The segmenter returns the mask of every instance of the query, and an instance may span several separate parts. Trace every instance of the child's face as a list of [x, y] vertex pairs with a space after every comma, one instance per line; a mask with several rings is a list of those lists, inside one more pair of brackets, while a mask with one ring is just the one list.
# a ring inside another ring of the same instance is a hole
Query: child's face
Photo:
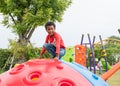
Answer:
[[46, 30], [50, 36], [54, 34], [55, 30], [55, 28], [52, 24], [51, 26], [47, 26]]

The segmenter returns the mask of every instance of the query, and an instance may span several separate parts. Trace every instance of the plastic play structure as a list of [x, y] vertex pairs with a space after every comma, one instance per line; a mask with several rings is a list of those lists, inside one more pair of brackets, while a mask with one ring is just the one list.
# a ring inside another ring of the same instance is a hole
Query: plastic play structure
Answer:
[[[94, 44], [95, 40], [95, 36], [93, 36], [93, 40], [91, 40], [91, 38], [89, 34], [87, 34], [88, 38], [88, 43], [84, 43], [83, 39], [84, 41], [84, 34], [82, 34], [80, 45], [83, 46], [87, 47], [89, 44], [90, 50], [90, 57], [89, 55], [90, 59], [90, 62], [89, 60], [90, 66], [90, 71], [94, 70], [94, 74], [96, 74], [96, 69], [97, 71], [96, 66], [95, 55], [94, 50], [94, 46], [95, 42]], [[105, 70], [107, 71], [111, 68], [108, 62], [107, 61], [106, 51], [103, 43], [101, 35], [99, 35], [100, 42], [102, 53], [102, 58], [104, 58], [104, 61], [102, 63]], [[85, 62], [84, 60], [83, 62]], [[108, 67], [109, 65], [109, 69]]]
[[[95, 61], [96, 57], [95, 59], [94, 48], [95, 36], [94, 36], [92, 41], [91, 42], [91, 38], [89, 34], [87, 34], [88, 38], [88, 43], [84, 43], [84, 34], [82, 34], [81, 40], [80, 44], [78, 44], [73, 47], [68, 48], [66, 49], [66, 53], [64, 57], [63, 56], [63, 60], [68, 61], [66, 62], [71, 62], [70, 59], [73, 59], [71, 60], [77, 63], [86, 67], [86, 65], [89, 69], [89, 70], [94, 72], [94, 74], [96, 74], [96, 70], [100, 69], [96, 67], [97, 61]], [[108, 71], [111, 67], [107, 61], [106, 51], [104, 46], [103, 43], [101, 35], [99, 35], [100, 43], [99, 43], [101, 47], [101, 49], [100, 53], [102, 53], [102, 58], [101, 56], [102, 60], [102, 66], [105, 71]], [[88, 56], [87, 58], [87, 47], [90, 47], [90, 56]], [[88, 61], [90, 62], [86, 61], [88, 57], [89, 57], [90, 60]], [[87, 63], [90, 63], [89, 68], [87, 64]]]
[[[66, 48], [66, 54], [61, 58], [64, 60], [68, 62], [70, 62], [74, 61], [74, 47], [72, 46]], [[66, 57], [67, 57], [67, 58], [66, 59]]]
[[76, 62], [86, 67], [86, 47], [81, 45], [76, 45], [75, 48], [75, 62]]
[[[102, 65], [102, 69], [106, 69], [106, 63], [104, 59], [103, 58], [101, 59]], [[107, 62], [108, 70], [112, 69], [111, 68], [111, 65]]]
[[101, 77], [105, 80], [106, 80], [113, 75], [116, 71], [120, 70], [120, 62], [118, 62], [118, 63], [114, 65], [111, 69], [104, 73]]
[[102, 75], [100, 77], [95, 74], [91, 72], [85, 67], [75, 62], [68, 62], [61, 60], [58, 61], [50, 59], [33, 59], [35, 60], [30, 60], [24, 63], [17, 65], [13, 68], [5, 72], [0, 75], [0, 86], [108, 86], [108, 83], [107, 85], [106, 80], [110, 77], [117, 71], [120, 69], [120, 62], [119, 62], [115, 65], [109, 70]]
[[81, 65], [74, 62], [70, 63], [62, 60], [57, 61], [48, 59], [33, 59], [35, 60], [30, 60], [24, 63], [20, 64], [17, 66], [5, 72], [0, 75], [0, 86], [108, 86], [108, 84], [100, 77], [91, 72], [85, 67]]

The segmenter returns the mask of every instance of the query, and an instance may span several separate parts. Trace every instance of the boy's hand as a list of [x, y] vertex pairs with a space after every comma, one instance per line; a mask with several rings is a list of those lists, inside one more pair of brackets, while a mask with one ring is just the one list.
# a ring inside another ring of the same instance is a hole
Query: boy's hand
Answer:
[[55, 55], [54, 60], [58, 61], [59, 59], [59, 54], [56, 53], [56, 57]]
[[57, 61], [59, 60], [59, 57], [55, 57], [54, 60]]

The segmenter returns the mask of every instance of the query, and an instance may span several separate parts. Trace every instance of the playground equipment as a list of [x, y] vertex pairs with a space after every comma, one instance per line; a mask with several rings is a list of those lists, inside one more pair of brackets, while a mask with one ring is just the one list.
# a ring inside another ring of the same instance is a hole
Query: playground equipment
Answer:
[[[83, 33], [82, 36], [80, 45], [85, 45], [87, 47], [88, 44], [90, 47], [90, 52], [91, 50], [90, 55], [90, 72], [92, 70], [92, 66], [95, 74], [96, 74], [96, 63], [95, 59], [94, 46], [95, 42], [94, 44], [95, 40], [95, 36], [93, 36], [93, 40], [92, 42], [89, 34], [88, 33], [88, 38], [89, 42], [87, 43], [83, 43], [84, 35]], [[107, 72], [108, 68], [108, 67], [106, 54], [105, 47], [104, 47], [101, 35], [99, 35], [100, 42], [102, 50], [101, 49], [102, 53], [102, 57], [105, 59], [104, 63], [105, 61], [104, 67], [107, 67], [105, 68], [104, 68]]]
[[75, 48], [75, 62], [76, 62], [86, 67], [86, 47], [81, 45], [76, 45]]
[[[106, 64], [105, 59], [102, 58], [101, 61], [102, 65], [102, 69], [105, 70], [106, 70]], [[111, 69], [111, 65], [107, 62], [107, 69], [110, 70]]]
[[100, 77], [91, 72], [85, 67], [81, 65], [74, 62], [69, 63], [62, 60], [56, 61], [57, 60], [43, 59], [33, 59], [35, 60], [30, 60], [24, 63], [20, 64], [17, 66], [7, 71], [0, 75], [0, 86], [108, 86], [108, 84]]
[[116, 64], [109, 70], [101, 76], [104, 80], [106, 80], [110, 77], [117, 71], [120, 69], [120, 62], [119, 62]]
[[95, 60], [94, 47], [95, 37], [94, 35], [93, 40], [92, 42], [89, 34], [88, 35], [87, 33], [89, 42], [87, 43], [83, 43], [84, 35], [83, 33], [82, 35], [81, 41], [80, 45], [85, 45], [87, 48], [87, 45], [90, 45], [90, 51], [91, 49], [90, 58], [90, 72], [92, 69], [92, 62], [93, 64], [94, 74], [96, 74], [96, 69], [95, 64], [96, 66]]
[[74, 47], [72, 46], [66, 48], [66, 54], [61, 58], [64, 60], [68, 62], [72, 62], [75, 61], [74, 56]]
[[105, 48], [103, 44], [101, 35], [99, 35], [100, 41], [102, 45], [102, 50], [103, 58], [105, 59], [106, 71], [108, 71], [108, 66], [107, 61], [106, 52]]

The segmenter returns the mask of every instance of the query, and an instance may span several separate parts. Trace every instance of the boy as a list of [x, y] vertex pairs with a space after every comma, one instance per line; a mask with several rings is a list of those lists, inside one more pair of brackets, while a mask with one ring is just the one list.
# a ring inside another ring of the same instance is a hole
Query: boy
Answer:
[[61, 57], [65, 55], [66, 49], [65, 51], [65, 46], [62, 38], [56, 31], [55, 33], [56, 25], [52, 22], [47, 22], [45, 25], [46, 32], [49, 34], [46, 36], [45, 44], [43, 46], [40, 56], [41, 59], [42, 57], [42, 56], [45, 52], [46, 50], [54, 56], [52, 57], [56, 60], [61, 59]]

